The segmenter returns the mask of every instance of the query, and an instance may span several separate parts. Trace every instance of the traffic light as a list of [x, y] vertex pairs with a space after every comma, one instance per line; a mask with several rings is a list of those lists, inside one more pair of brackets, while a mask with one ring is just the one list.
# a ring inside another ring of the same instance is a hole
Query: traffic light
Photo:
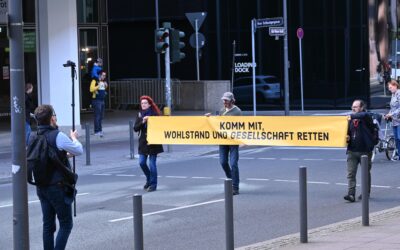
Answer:
[[181, 38], [185, 37], [185, 33], [179, 30], [175, 29], [171, 29], [170, 44], [170, 59], [171, 63], [179, 62], [182, 60], [181, 59], [185, 58], [185, 53], [181, 52], [181, 48], [182, 50], [185, 46], [185, 43], [180, 41]]
[[158, 53], [165, 53], [165, 49], [169, 47], [169, 45], [166, 41], [166, 38], [169, 36], [168, 29], [162, 28], [160, 28], [155, 30], [155, 52]]

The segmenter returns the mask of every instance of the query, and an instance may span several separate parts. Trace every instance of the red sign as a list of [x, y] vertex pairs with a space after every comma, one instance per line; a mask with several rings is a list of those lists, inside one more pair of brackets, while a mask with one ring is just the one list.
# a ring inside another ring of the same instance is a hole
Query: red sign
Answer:
[[304, 30], [302, 28], [298, 28], [296, 32], [298, 39], [302, 39], [304, 35]]

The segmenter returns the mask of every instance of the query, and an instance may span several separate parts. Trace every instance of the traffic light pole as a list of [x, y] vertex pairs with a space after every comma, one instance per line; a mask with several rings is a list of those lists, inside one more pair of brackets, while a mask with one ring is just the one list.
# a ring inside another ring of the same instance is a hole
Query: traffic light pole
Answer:
[[13, 0], [8, 2], [9, 6], [9, 21], [8, 26], [9, 30], [10, 52], [10, 64], [11, 108], [12, 153], [13, 208], [13, 249], [29, 249], [29, 230], [28, 209], [26, 161], [25, 136], [25, 122], [24, 64], [23, 41], [22, 0]]
[[195, 22], [196, 39], [196, 61], [197, 77], [197, 81], [200, 81], [200, 75], [199, 70], [200, 72], [199, 65], [199, 51], [198, 34], [198, 19], [196, 19]]
[[[167, 47], [165, 51], [165, 73], [166, 77], [165, 86], [165, 91], [167, 107], [168, 107], [171, 113], [171, 88], [170, 69], [170, 47]], [[169, 44], [170, 44], [170, 39], [168, 35], [165, 39], [166, 43]], [[168, 30], [169, 34], [171, 30], [169, 28]]]

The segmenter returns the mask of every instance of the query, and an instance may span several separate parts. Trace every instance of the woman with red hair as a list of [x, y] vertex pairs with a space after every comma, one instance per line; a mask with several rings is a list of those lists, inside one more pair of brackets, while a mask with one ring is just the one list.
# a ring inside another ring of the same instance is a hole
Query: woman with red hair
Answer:
[[[146, 177], [146, 184], [144, 185], [144, 189], [149, 192], [156, 191], [157, 187], [157, 168], [156, 164], [157, 154], [162, 153], [163, 149], [162, 145], [155, 144], [149, 145], [147, 141], [147, 121], [150, 116], [157, 116], [162, 115], [158, 107], [154, 102], [150, 96], [141, 96], [140, 101], [141, 109], [135, 122], [134, 131], [139, 132], [139, 144], [138, 148], [139, 154], [139, 164]], [[149, 167], [147, 164], [147, 158], [149, 158]]]

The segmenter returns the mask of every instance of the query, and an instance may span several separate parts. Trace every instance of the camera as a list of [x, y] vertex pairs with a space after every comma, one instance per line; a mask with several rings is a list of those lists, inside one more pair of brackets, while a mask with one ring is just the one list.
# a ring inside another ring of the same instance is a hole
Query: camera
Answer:
[[62, 65], [65, 67], [74, 67], [77, 65], [72, 61], [68, 60], [65, 64]]

